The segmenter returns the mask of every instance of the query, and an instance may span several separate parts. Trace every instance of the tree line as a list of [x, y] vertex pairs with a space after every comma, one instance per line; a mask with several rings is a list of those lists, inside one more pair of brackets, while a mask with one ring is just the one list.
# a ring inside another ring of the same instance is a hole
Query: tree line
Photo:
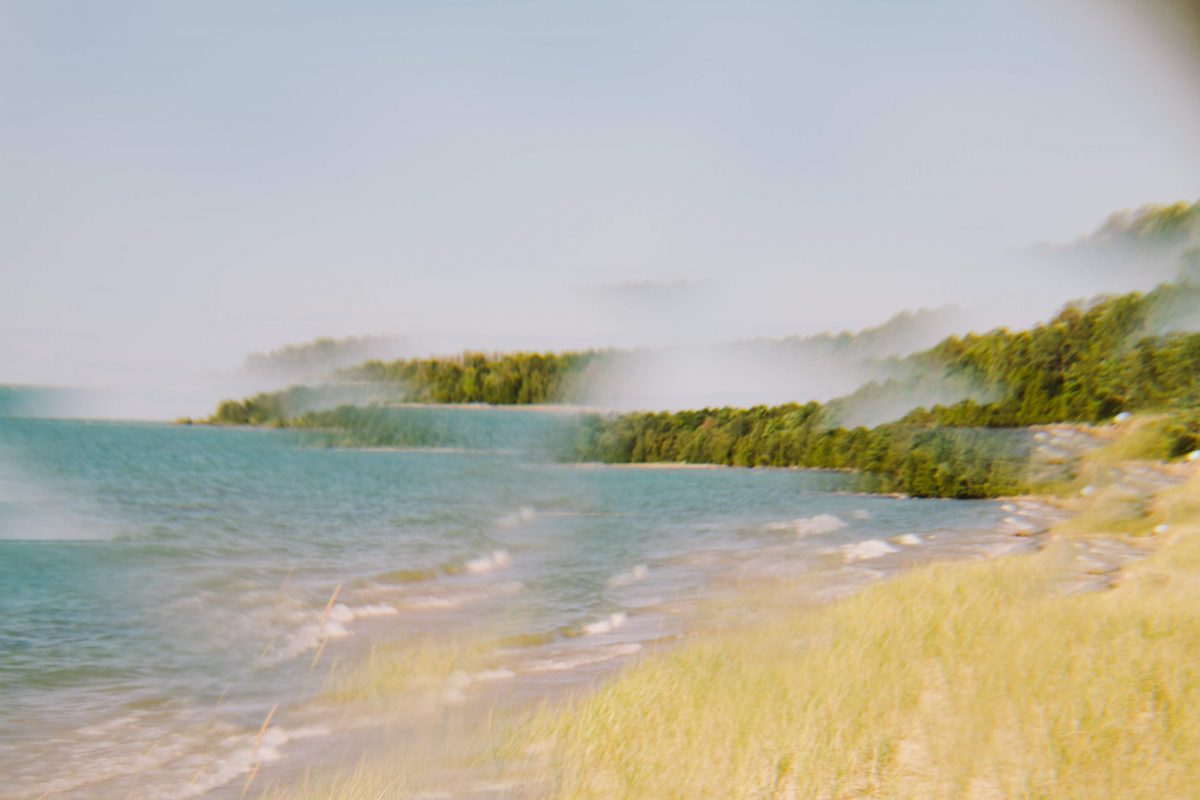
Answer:
[[[1068, 306], [1050, 321], [1020, 332], [1004, 329], [947, 338], [932, 348], [899, 361], [905, 376], [865, 386], [848, 397], [824, 405], [816, 403], [674, 412], [581, 416], [576, 435], [558, 450], [563, 459], [616, 463], [681, 462], [752, 466], [790, 466], [855, 470], [866, 475], [871, 488], [920, 496], [983, 497], [1013, 494], [1027, 489], [1028, 434], [1020, 428], [1058, 422], [1099, 423], [1123, 411], [1161, 411], [1172, 415], [1168, 455], [1179, 455], [1199, 445], [1195, 410], [1200, 404], [1200, 334], [1183, 329], [1200, 305], [1200, 287], [1182, 280], [1147, 293], [1132, 293]], [[464, 354], [461, 358], [370, 362], [339, 373], [347, 383], [392, 388], [382, 399], [408, 402], [518, 404], [557, 402], [567, 395], [573, 379], [607, 353], [596, 351], [558, 354]], [[210, 423], [310, 426], [338, 424], [353, 438], [355, 428], [372, 444], [402, 444], [414, 434], [369, 412], [317, 413], [314, 408], [332, 405], [317, 386], [294, 388], [221, 404]], [[867, 400], [898, 395], [932, 380], [946, 386], [974, 388], [973, 399], [912, 410], [896, 421], [870, 427], [847, 424], [848, 410]]]

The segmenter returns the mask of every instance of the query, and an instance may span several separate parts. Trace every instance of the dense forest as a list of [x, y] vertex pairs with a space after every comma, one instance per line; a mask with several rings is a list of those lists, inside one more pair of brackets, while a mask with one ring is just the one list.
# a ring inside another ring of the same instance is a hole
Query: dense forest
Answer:
[[1200, 444], [1200, 432], [1193, 409], [1200, 405], [1200, 333], [1147, 333], [1161, 328], [1162, 314], [1200, 306], [1200, 289], [1186, 282], [1162, 286], [1147, 295], [1135, 293], [1066, 308], [1052, 321], [1018, 333], [1005, 330], [950, 339], [911, 359], [923, 381], [935, 366], [945, 378], [976, 385], [999, 398], [989, 403], [973, 400], [912, 410], [898, 421], [870, 428], [841, 426], [844, 407], [862, 399], [905, 391], [905, 379], [868, 385], [851, 397], [828, 404], [588, 417], [573, 457], [614, 463], [659, 461], [856, 469], [877, 476], [877, 489], [927, 496], [962, 497], [998, 496], [1026, 488], [1023, 466], [1028, 450], [1022, 427], [1059, 422], [1102, 422], [1125, 410], [1173, 413], [1166, 456], [1179, 456]]
[[738, 466], [787, 466], [854, 470], [864, 474], [863, 490], [906, 493], [911, 495], [962, 498], [1012, 495], [1028, 489], [1025, 468], [1032, 438], [1023, 430], [992, 430], [972, 428], [939, 428], [899, 423], [849, 429], [830, 425], [827, 408], [812, 402], [805, 405], [633, 414], [611, 416], [589, 415], [583, 419], [570, 457], [575, 460], [614, 463], [702, 463]]
[[[1025, 491], [1028, 436], [1019, 428], [1051, 422], [1101, 422], [1122, 411], [1172, 411], [1181, 422], [1172, 427], [1168, 455], [1180, 455], [1198, 445], [1192, 409], [1200, 404], [1200, 334], [1173, 330], [1171, 320], [1200, 306], [1200, 287], [1183, 282], [1165, 285], [1147, 294], [1134, 293], [1068, 307], [1050, 321], [1026, 331], [999, 330], [951, 338], [903, 361], [922, 382], [934, 374], [947, 385], [974, 385], [994, 402], [967, 401], [912, 410], [900, 420], [871, 428], [840, 425], [846, 409], [864, 398], [894, 396], [911, 388], [904, 378], [869, 385], [841, 401], [738, 409], [724, 408], [654, 414], [582, 415], [575, 438], [561, 438], [556, 451], [559, 458], [613, 463], [682, 462], [764, 467], [803, 467], [859, 470], [869, 488], [932, 497], [993, 497]], [[463, 356], [461, 360], [371, 362], [350, 372], [365, 388], [398, 387], [400, 394], [354, 398], [359, 404], [399, 399], [447, 402], [464, 396], [472, 401], [537, 402], [557, 396], [570, 376], [604, 353], [550, 355]], [[217, 422], [342, 431], [342, 444], [383, 445], [433, 444], [426, 431], [381, 408], [352, 408], [346, 386], [304, 387], [223, 403], [212, 421]], [[414, 384], [422, 387], [420, 394], [405, 390]]]
[[[604, 367], [618, 373], [644, 354], [638, 351], [597, 350], [576, 352], [487, 354], [471, 352], [452, 357], [395, 360], [361, 359], [359, 364], [334, 368], [349, 355], [388, 342], [382, 339], [321, 340], [287, 347], [248, 359], [262, 374], [314, 374], [327, 378], [323, 385], [300, 386], [222, 403], [210, 422], [229, 424], [264, 424], [293, 416], [306, 409], [330, 407], [327, 397], [369, 390], [378, 402], [520, 405], [587, 402], [605, 375]], [[716, 346], [733, 357], [752, 355], [767, 356], [781, 368], [814, 369], [825, 363], [844, 366], [851, 361], [876, 367], [870, 374], [882, 378], [900, 372], [896, 356], [933, 345], [962, 322], [961, 313], [954, 309], [921, 310], [899, 313], [881, 325], [859, 331], [743, 341]], [[670, 360], [674, 351], [669, 348], [655, 354]]]
[[[1173, 330], [1170, 319], [1200, 306], [1200, 288], [1183, 281], [1143, 294], [1135, 293], [1069, 306], [1052, 320], [1025, 331], [998, 330], [948, 339], [903, 361], [920, 382], [935, 374], [948, 384], [971, 385], [996, 398], [988, 402], [973, 400], [912, 410], [897, 421], [872, 427], [842, 425], [845, 409], [864, 399], [904, 392], [908, 378], [867, 385], [851, 396], [833, 403], [616, 415], [582, 414], [575, 437], [561, 439], [556, 453], [563, 459], [616, 463], [681, 462], [752, 466], [792, 466], [857, 470], [866, 475], [870, 488], [922, 496], [982, 497], [1016, 493], [1028, 488], [1024, 467], [1030, 446], [1023, 427], [1056, 422], [1101, 422], [1122, 411], [1163, 411], [1176, 413], [1169, 454], [1178, 455], [1198, 445], [1192, 409], [1200, 404], [1200, 334]], [[569, 376], [603, 353], [556, 355], [465, 356], [461, 359], [368, 363], [351, 371], [365, 386], [423, 386], [422, 399], [443, 403], [454, 397], [530, 402], [555, 397]], [[385, 408], [349, 408], [319, 386], [298, 388], [222, 404], [212, 421], [342, 431], [344, 441], [368, 445], [433, 443], [402, 416], [384, 414]]]
[[326, 409], [351, 402], [528, 405], [563, 402], [571, 399], [570, 385], [590, 364], [609, 355], [604, 351], [561, 353], [516, 353], [493, 355], [470, 353], [448, 358], [405, 359], [387, 362], [375, 360], [334, 372], [330, 383], [311, 386], [296, 386], [281, 391], [260, 393], [240, 401], [223, 401], [208, 422], [215, 424], [262, 424], [280, 423], [308, 411]]
[[[1200, 205], [1177, 204], [1116, 216], [1080, 246], [1119, 245], [1172, 253], [1181, 267], [1180, 279], [1154, 289], [1071, 304], [1049, 321], [1022, 332], [1005, 329], [945, 338], [926, 351], [885, 359], [887, 379], [869, 383], [833, 402], [653, 413], [580, 415], [573, 435], [556, 437], [556, 455], [562, 459], [616, 463], [681, 462], [749, 466], [790, 466], [856, 470], [870, 489], [923, 496], [986, 497], [1028, 490], [1029, 426], [1061, 422], [1099, 423], [1121, 412], [1165, 412], [1164, 455], [1177, 456], [1200, 446], [1200, 322], [1200, 282], [1190, 273], [1200, 236]], [[339, 386], [301, 387], [223, 403], [209, 421], [220, 424], [260, 424], [341, 431], [343, 440], [375, 445], [414, 444], [427, 436], [382, 407], [350, 409], [346, 404], [407, 402], [525, 404], [571, 401], [590, 371], [621, 356], [611, 350], [556, 354], [464, 355], [458, 358], [373, 361], [338, 372]], [[791, 345], [833, 353], [857, 351], [879, 356], [882, 336], [913, 321], [901, 316], [861, 335], [798, 338]], [[891, 422], [867, 427], [862, 409], [889, 403], [899, 409]], [[917, 397], [947, 398], [940, 404], [915, 408]], [[367, 394], [349, 401], [343, 393], [356, 389]]]
[[865, 386], [849, 397], [831, 404], [836, 410], [873, 397], [904, 393], [912, 382], [927, 381], [932, 376], [994, 399], [989, 402], [970, 400], [909, 413], [907, 422], [925, 425], [1016, 427], [1059, 422], [1099, 422], [1122, 411], [1161, 410], [1193, 406], [1200, 400], [1200, 334], [1186, 332], [1200, 308], [1200, 286], [1185, 281], [1161, 286], [1148, 294], [1134, 293], [1068, 306], [1049, 322], [1016, 333], [1005, 329], [947, 339], [931, 349], [907, 359], [911, 377]]
[[480, 353], [466, 353], [456, 358], [409, 359], [390, 362], [373, 361], [338, 372], [337, 377], [344, 381], [401, 386], [406, 402], [463, 403], [483, 403], [495, 405], [524, 405], [563, 402], [571, 399], [571, 384], [592, 362], [612, 356], [609, 350], [561, 353], [518, 353], [490, 356]]

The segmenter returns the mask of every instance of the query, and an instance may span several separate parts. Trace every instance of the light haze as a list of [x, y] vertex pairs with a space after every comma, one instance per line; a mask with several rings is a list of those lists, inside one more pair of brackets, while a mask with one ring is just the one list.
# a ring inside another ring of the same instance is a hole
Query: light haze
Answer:
[[8, 2], [0, 10], [0, 381], [109, 387], [122, 413], [167, 416], [207, 412], [248, 353], [321, 336], [402, 335], [413, 352], [681, 344], [877, 325], [897, 310], [957, 303], [977, 312], [980, 325], [1036, 319], [1088, 286], [1077, 274], [1052, 274], [1012, 255], [1040, 241], [1065, 241], [1088, 232], [1117, 208], [1195, 197], [1200, 183], [1197, 106], [1177, 63], [1126, 17], [1028, 0], [832, 3], [112, 3]]

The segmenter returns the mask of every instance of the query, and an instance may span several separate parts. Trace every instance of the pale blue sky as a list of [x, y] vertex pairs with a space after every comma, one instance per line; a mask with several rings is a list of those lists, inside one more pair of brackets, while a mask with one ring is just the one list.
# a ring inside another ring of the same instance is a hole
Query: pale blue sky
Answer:
[[[1003, 253], [1035, 242], [1084, 234], [1119, 207], [1200, 196], [1200, 124], [1170, 75], [1175, 66], [1119, 24], [1096, 25], [1053, 3], [1020, 0], [743, 3], [55, 2], [0, 2], [0, 382], [178, 382], [235, 368], [246, 353], [321, 335], [396, 333], [411, 336], [416, 349], [601, 345], [791, 333], [872, 324], [900, 308], [953, 301], [1016, 303], [1034, 275], [996, 275]], [[681, 287], [652, 320], [623, 309], [611, 287], [647, 283]]]

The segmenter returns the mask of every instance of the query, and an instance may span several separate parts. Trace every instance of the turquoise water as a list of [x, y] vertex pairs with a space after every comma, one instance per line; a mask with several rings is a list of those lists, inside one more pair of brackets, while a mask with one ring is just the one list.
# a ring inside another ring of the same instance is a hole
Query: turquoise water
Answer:
[[[826, 568], [880, 572], [906, 549], [887, 540], [906, 534], [974, 544], [1005, 515], [994, 503], [904, 500], [848, 494], [844, 476], [799, 471], [655, 470], [557, 465], [540, 459], [540, 439], [571, 423], [569, 417], [524, 411], [413, 409], [444, 429], [462, 432], [454, 449], [371, 451], [312, 447], [286, 432], [5, 417], [0, 426], [0, 797], [236, 797], [255, 763], [296, 758], [307, 742], [338, 736], [312, 703], [328, 664], [360, 654], [369, 644], [472, 632], [540, 634], [545, 644], [513, 653], [505, 674], [516, 691], [536, 695], [544, 681], [566, 682], [603, 662], [622, 663], [648, 644], [683, 629], [676, 610], [728, 581]], [[266, 738], [255, 741], [270, 708], [278, 707]], [[888, 552], [847, 549], [870, 539]]]

